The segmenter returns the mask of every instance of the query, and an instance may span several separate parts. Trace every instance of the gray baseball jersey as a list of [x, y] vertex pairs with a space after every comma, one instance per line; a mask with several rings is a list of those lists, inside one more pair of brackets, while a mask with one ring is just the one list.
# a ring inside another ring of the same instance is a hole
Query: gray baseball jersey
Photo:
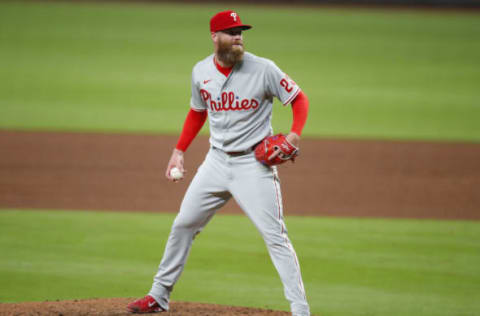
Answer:
[[235, 65], [228, 77], [217, 70], [213, 54], [197, 64], [193, 69], [191, 106], [194, 110], [201, 111], [207, 110], [210, 124], [210, 141], [212, 146], [189, 186], [171, 230], [162, 260], [149, 293], [163, 309], [168, 310], [170, 294], [184, 267], [194, 238], [205, 226], [216, 212], [233, 197], [257, 228], [264, 239], [271, 258], [283, 284], [285, 296], [290, 302], [292, 316], [309, 316], [310, 312], [305, 293], [297, 256], [288, 236], [284, 220], [279, 178], [275, 167], [267, 167], [257, 161], [251, 148], [265, 137], [272, 133], [271, 121], [273, 97], [277, 97], [284, 105], [290, 103], [300, 91], [297, 85], [286, 76], [272, 61], [245, 52], [243, 61]]
[[270, 60], [256, 56], [250, 53], [245, 53], [242, 62], [236, 64], [227, 78], [219, 72], [214, 62], [214, 55], [209, 56], [195, 65], [192, 74], [192, 95], [190, 105], [196, 111], [208, 110], [210, 127], [210, 143], [215, 147], [228, 152], [235, 152], [247, 150], [267, 136], [272, 134], [271, 122], [273, 97], [277, 97], [284, 105], [288, 104], [296, 97], [300, 90], [298, 86]]

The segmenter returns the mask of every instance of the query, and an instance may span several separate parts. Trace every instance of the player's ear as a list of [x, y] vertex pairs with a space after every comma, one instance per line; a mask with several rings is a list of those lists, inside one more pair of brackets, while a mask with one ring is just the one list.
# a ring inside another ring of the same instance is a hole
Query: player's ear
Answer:
[[213, 42], [216, 43], [217, 41], [217, 37], [218, 37], [216, 32], [211, 32], [211, 37]]

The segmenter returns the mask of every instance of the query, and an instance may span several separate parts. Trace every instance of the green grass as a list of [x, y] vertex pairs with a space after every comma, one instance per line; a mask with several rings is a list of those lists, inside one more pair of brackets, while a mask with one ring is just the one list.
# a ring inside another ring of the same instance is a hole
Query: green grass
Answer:
[[[480, 80], [480, 20], [477, 13], [445, 12], [296, 8], [238, 6], [243, 21], [254, 25], [254, 29], [245, 33], [246, 50], [272, 59], [302, 87], [311, 101], [309, 121], [305, 129], [305, 136], [480, 141], [480, 95], [478, 87]], [[192, 65], [212, 51], [208, 30], [208, 21], [212, 14], [225, 7], [217, 5], [200, 6], [164, 4], [95, 4], [0, 2], [0, 129], [35, 129], [89, 131], [179, 133], [187, 110], [190, 96], [190, 76]], [[291, 111], [276, 105], [274, 113], [274, 129], [285, 132], [290, 129]]]
[[[460, 221], [287, 217], [287, 225], [302, 266], [302, 271], [309, 300], [313, 313], [327, 315], [479, 315], [480, 309], [480, 222]], [[0, 214], [0, 302], [12, 302], [101, 297], [134, 297], [143, 295], [149, 288], [160, 259], [174, 214], [111, 213], [14, 210], [2, 210]], [[218, 214], [196, 239], [187, 266], [172, 296], [172, 300], [207, 302], [288, 310], [279, 279], [271, 263], [262, 240], [254, 227], [245, 216], [228, 216]]]

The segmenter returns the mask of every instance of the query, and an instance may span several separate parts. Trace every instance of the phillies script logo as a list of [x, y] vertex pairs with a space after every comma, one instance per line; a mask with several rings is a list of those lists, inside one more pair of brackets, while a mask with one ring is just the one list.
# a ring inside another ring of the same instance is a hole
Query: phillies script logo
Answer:
[[244, 110], [255, 109], [259, 106], [259, 102], [255, 98], [249, 99], [244, 99], [240, 100], [238, 96], [235, 96], [234, 92], [222, 92], [221, 97], [217, 98], [217, 101], [212, 100], [212, 97], [210, 93], [204, 89], [200, 89], [200, 93], [203, 99], [212, 111], [235, 111]]

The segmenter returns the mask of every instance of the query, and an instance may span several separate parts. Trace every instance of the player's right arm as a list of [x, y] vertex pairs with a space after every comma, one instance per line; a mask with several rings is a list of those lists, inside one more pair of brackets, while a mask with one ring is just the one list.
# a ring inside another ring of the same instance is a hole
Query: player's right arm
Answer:
[[190, 110], [187, 115], [183, 127], [182, 132], [175, 148], [173, 151], [166, 170], [166, 178], [172, 181], [175, 180], [171, 177], [170, 172], [172, 168], [176, 167], [183, 173], [185, 173], [184, 166], [184, 153], [203, 126], [207, 117], [207, 110], [201, 97], [199, 90], [199, 80], [196, 79], [196, 73], [195, 66], [192, 72]]
[[185, 120], [181, 135], [174, 150], [173, 151], [166, 170], [166, 178], [172, 181], [175, 180], [171, 177], [170, 172], [172, 168], [176, 167], [183, 173], [185, 173], [184, 166], [184, 153], [187, 149], [193, 140], [197, 135], [203, 126], [206, 120], [207, 116], [207, 111], [199, 111], [192, 109], [190, 109]]

